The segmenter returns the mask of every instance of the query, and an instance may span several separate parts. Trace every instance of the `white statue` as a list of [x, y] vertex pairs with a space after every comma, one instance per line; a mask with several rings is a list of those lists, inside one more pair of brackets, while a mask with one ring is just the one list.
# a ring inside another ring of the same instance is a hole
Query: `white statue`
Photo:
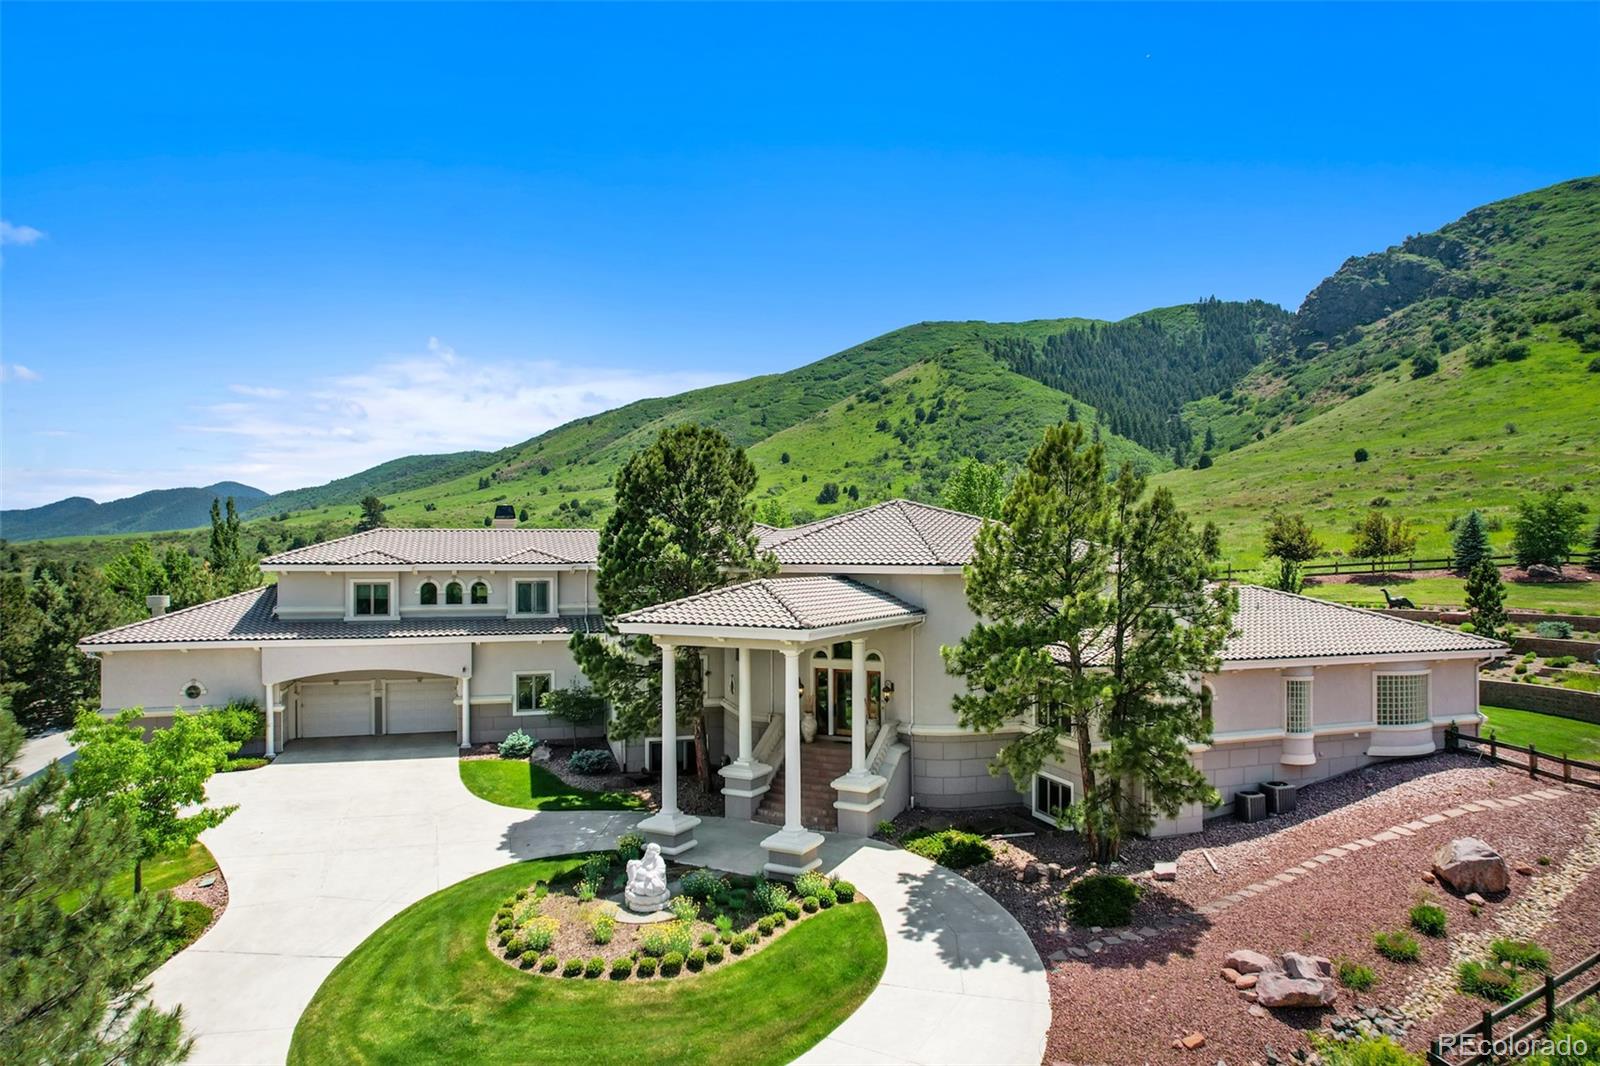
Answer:
[[667, 871], [658, 843], [649, 843], [642, 859], [630, 860], [626, 865], [627, 878], [624, 899], [629, 909], [639, 913], [650, 913], [661, 909], [668, 902]]

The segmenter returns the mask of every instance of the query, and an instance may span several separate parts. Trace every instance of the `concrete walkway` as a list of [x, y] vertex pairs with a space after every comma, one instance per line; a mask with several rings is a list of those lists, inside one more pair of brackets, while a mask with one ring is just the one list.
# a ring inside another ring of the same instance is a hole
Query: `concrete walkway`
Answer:
[[[240, 804], [232, 818], [203, 837], [229, 881], [230, 904], [216, 927], [154, 974], [154, 998], [163, 1005], [181, 1004], [196, 1045], [191, 1062], [206, 1064], [282, 1063], [299, 1016], [338, 961], [406, 906], [457, 881], [513, 861], [608, 847], [641, 816], [608, 812], [534, 812], [496, 806], [472, 796], [460, 783], [453, 737], [427, 735], [297, 742], [269, 768], [215, 777], [210, 789], [213, 802]], [[1039, 1063], [1051, 1014], [1043, 967], [1022, 928], [990, 898], [963, 879], [906, 852], [866, 841], [830, 835], [823, 851], [825, 867], [855, 882], [879, 909], [889, 941], [885, 978], [855, 1014], [800, 1061], [820, 1063]], [[757, 873], [767, 826], [708, 817], [687, 859], [736, 872]]]

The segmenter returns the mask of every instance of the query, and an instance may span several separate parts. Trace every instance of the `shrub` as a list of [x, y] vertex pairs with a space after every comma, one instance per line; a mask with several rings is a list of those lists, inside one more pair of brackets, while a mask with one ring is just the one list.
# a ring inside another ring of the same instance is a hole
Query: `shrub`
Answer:
[[802, 909], [798, 901], [790, 900], [783, 905], [783, 912], [787, 920], [797, 920], [801, 917]]
[[830, 888], [826, 888], [815, 896], [821, 909], [828, 909], [835, 905], [837, 898], [835, 892]]
[[644, 978], [652, 977], [656, 974], [658, 964], [656, 958], [647, 955], [639, 959], [637, 963], [636, 972], [637, 976]]
[[269, 760], [261, 757], [242, 757], [240, 758], [230, 758], [223, 766], [219, 772], [233, 772], [257, 769], [267, 765]]
[[634, 961], [631, 956], [622, 956], [613, 960], [610, 966], [610, 974], [613, 979], [621, 980], [633, 973]]
[[1517, 969], [1545, 971], [1550, 971], [1551, 959], [1549, 952], [1533, 942], [1501, 938], [1491, 942], [1490, 955], [1496, 963], [1509, 963]]
[[1338, 963], [1336, 973], [1340, 983], [1357, 991], [1365, 991], [1373, 987], [1377, 982], [1377, 977], [1370, 967], [1345, 960]]
[[595, 956], [590, 958], [586, 964], [584, 973], [587, 978], [597, 978], [603, 975], [606, 971], [607, 965], [605, 959], [599, 956]]
[[725, 955], [723, 946], [719, 943], [714, 943], [706, 947], [705, 953], [707, 961], [713, 964], [719, 963], [724, 960]]
[[1069, 915], [1074, 925], [1085, 926], [1120, 927], [1131, 923], [1134, 907], [1143, 892], [1132, 880], [1119, 875], [1095, 874], [1083, 878], [1070, 885], [1064, 894]]
[[1515, 999], [1520, 992], [1520, 984], [1514, 972], [1503, 970], [1491, 964], [1469, 961], [1461, 964], [1458, 970], [1458, 987], [1461, 992], [1498, 1003], [1505, 1003]]
[[621, 859], [625, 861], [642, 858], [646, 843], [645, 837], [639, 832], [631, 831], [618, 837], [616, 844], [616, 849]]
[[586, 963], [583, 959], [574, 957], [569, 959], [563, 964], [562, 971], [562, 976], [570, 978], [578, 977], [584, 972]]
[[685, 964], [691, 972], [700, 972], [704, 967], [706, 963], [706, 951], [699, 949], [695, 949], [688, 954], [685, 958]]
[[790, 897], [790, 890], [783, 884], [762, 879], [758, 881], [752, 891], [751, 896], [761, 914], [766, 914], [782, 909]]
[[217, 731], [226, 739], [241, 745], [249, 742], [264, 734], [265, 717], [258, 703], [251, 699], [234, 699], [220, 709], [204, 712], [206, 722], [216, 727]]
[[1447, 914], [1442, 907], [1430, 902], [1419, 902], [1410, 910], [1409, 917], [1411, 926], [1425, 935], [1438, 938], [1444, 936], [1447, 923]]
[[850, 882], [836, 879], [832, 887], [838, 902], [847, 904], [854, 901], [856, 894], [856, 887]]
[[1548, 660], [1546, 665], [1556, 668], [1566, 668], [1572, 666], [1576, 661], [1576, 657], [1572, 655], [1561, 655]]
[[686, 922], [677, 921], [668, 923], [664, 927], [668, 952], [685, 955], [694, 948], [694, 933], [691, 925]]
[[576, 886], [574, 891], [577, 899], [580, 903], [587, 903], [592, 902], [595, 898], [597, 893], [595, 883], [586, 880], [579, 882]]
[[741, 955], [745, 952], [748, 942], [746, 939], [747, 934], [741, 933], [733, 936], [728, 946], [730, 951], [735, 955]]
[[1420, 947], [1415, 938], [1404, 932], [1385, 932], [1374, 933], [1374, 948], [1383, 957], [1396, 962], [1416, 962], [1420, 957]]
[[766, 916], [772, 919], [775, 928], [780, 928], [787, 924], [787, 916], [786, 911], [781, 910], [773, 912], [773, 914]]
[[711, 931], [707, 931], [702, 933], [699, 939], [699, 944], [703, 947], [708, 947], [716, 942], [717, 938], [715, 933]]
[[878, 823], [875, 830], [876, 834], [888, 840], [894, 840], [898, 835], [898, 829], [892, 821], [884, 820]]
[[1387, 1036], [1372, 1036], [1341, 1040], [1315, 1033], [1310, 1036], [1313, 1047], [1324, 1066], [1427, 1066], [1423, 1059], [1410, 1053]]
[[830, 883], [826, 877], [813, 871], [808, 871], [796, 877], [793, 883], [793, 891], [796, 896], [803, 898], [809, 896], [820, 896], [822, 891], [826, 890]]
[[660, 925], [647, 929], [641, 938], [640, 949], [644, 955], [654, 958], [659, 958], [665, 955], [668, 950], [667, 935]]
[[518, 960], [518, 964], [521, 969], [527, 970], [533, 968], [537, 963], [540, 957], [537, 951], [530, 950], [522, 953]]
[[534, 919], [525, 925], [520, 932], [522, 941], [526, 947], [541, 953], [547, 950], [552, 944], [559, 927], [557, 920], [546, 915]]
[[568, 766], [575, 773], [583, 775], [597, 775], [609, 772], [614, 767], [614, 760], [610, 750], [602, 748], [577, 749], [568, 757]]
[[546, 955], [540, 961], [539, 968], [542, 973], [551, 973], [555, 971], [559, 965], [559, 961], [557, 957], [553, 955]]
[[1357, 448], [1354, 452], [1354, 461], [1357, 463], [1363, 463], [1368, 461], [1369, 457], [1368, 451], [1364, 448]]
[[1571, 639], [1573, 632], [1573, 628], [1571, 624], [1565, 621], [1544, 621], [1535, 624], [1535, 631], [1538, 636], [1548, 639]]
[[820, 904], [818, 898], [814, 896], [807, 896], [801, 902], [802, 909], [807, 913], [815, 913], [819, 910]]
[[725, 938], [732, 935], [733, 929], [733, 921], [731, 917], [724, 912], [715, 916], [712, 923], [716, 931], [720, 938]]
[[770, 936], [774, 932], [775, 924], [773, 920], [773, 916], [769, 914], [761, 918], [757, 923], [757, 928], [762, 936]]
[[537, 746], [537, 742], [519, 728], [512, 732], [499, 744], [498, 749], [500, 757], [508, 759], [525, 759], [529, 757]]
[[904, 847], [913, 853], [954, 869], [966, 868], [990, 860], [993, 854], [991, 847], [981, 836], [953, 828], [941, 830], [920, 829], [904, 836]]
[[612, 861], [610, 855], [606, 853], [596, 853], [589, 856], [585, 861], [581, 869], [581, 877], [583, 881], [597, 886], [603, 885], [610, 871]]
[[728, 886], [727, 879], [705, 869], [697, 869], [682, 877], [681, 888], [683, 895], [696, 900], [707, 901], [724, 892]]
[[695, 900], [687, 896], [681, 895], [671, 899], [669, 908], [678, 919], [685, 922], [692, 922], [698, 918], [700, 911], [700, 904]]
[[684, 955], [677, 952], [669, 952], [660, 961], [660, 973], [665, 977], [675, 976], [682, 969], [684, 962]]
[[613, 938], [615, 929], [615, 919], [611, 913], [602, 910], [595, 914], [591, 920], [590, 925], [591, 935], [595, 944], [602, 945], [610, 943]]

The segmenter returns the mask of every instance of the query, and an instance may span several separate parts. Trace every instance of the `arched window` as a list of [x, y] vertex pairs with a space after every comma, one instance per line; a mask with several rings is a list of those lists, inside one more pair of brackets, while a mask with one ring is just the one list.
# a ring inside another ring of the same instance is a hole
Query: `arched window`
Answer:
[[814, 655], [814, 659], [826, 660], [828, 657], [828, 653], [823, 650], [818, 650]]
[[437, 605], [438, 599], [438, 589], [436, 583], [428, 581], [422, 584], [419, 589], [419, 601], [421, 605]]
[[876, 651], [870, 651], [866, 656], [866, 662], [870, 664], [873, 663], [881, 663], [881, 656]]
[[489, 590], [487, 584], [481, 581], [477, 581], [471, 586], [470, 595], [470, 602], [475, 605], [482, 605], [488, 603], [489, 595]]
[[463, 602], [463, 589], [461, 584], [456, 581], [451, 581], [446, 588], [446, 605], [461, 605]]

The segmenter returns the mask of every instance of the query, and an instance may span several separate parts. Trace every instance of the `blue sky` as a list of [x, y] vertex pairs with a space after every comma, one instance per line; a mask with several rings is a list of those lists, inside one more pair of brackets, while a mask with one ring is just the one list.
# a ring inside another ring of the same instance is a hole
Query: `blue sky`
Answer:
[[951, 6], [63, 5], [9, 3], [0, 48], [3, 430], [0, 496], [7, 507], [233, 478], [273, 491], [327, 480], [402, 454], [511, 444], [571, 418], [646, 395], [793, 367], [915, 320], [1121, 315], [1205, 296], [1272, 299], [1291, 307], [1345, 258], [1435, 227], [1484, 202], [1600, 169], [1592, 63], [1600, 6]]

